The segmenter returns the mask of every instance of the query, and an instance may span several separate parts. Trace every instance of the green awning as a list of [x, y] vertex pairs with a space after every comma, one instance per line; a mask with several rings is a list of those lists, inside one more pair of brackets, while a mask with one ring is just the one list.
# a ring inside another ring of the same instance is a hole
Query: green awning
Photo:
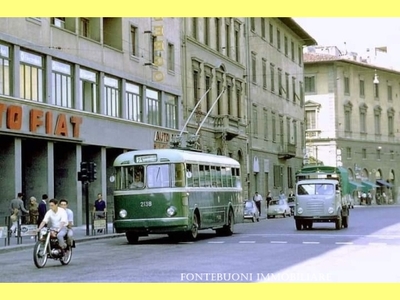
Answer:
[[355, 181], [349, 181], [350, 188], [350, 192], [353, 192], [355, 190], [360, 190], [364, 187], [363, 186], [362, 184]]
[[362, 189], [363, 192], [367, 192], [371, 189], [375, 189], [375, 188], [379, 187], [379, 186], [369, 181], [363, 181], [361, 182], [363, 186]]

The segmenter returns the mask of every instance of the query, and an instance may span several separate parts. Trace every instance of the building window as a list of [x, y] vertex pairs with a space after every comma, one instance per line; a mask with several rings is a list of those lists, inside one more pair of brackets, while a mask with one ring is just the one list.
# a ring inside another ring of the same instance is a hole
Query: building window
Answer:
[[153, 65], [156, 61], [157, 52], [156, 49], [156, 45], [157, 37], [152, 35], [151, 34], [150, 43], [150, 47], [151, 63], [153, 63]]
[[352, 124], [351, 115], [351, 111], [349, 110], [345, 110], [344, 114], [345, 120], [344, 119], [345, 123], [345, 131], [350, 132], [351, 132], [351, 122]]
[[378, 83], [374, 83], [374, 95], [375, 99], [379, 99], [379, 85]]
[[126, 103], [127, 119], [139, 122], [143, 121], [142, 120], [141, 116], [142, 112], [142, 108], [140, 90], [140, 86], [136, 84], [126, 82], [125, 87], [125, 99]]
[[204, 17], [204, 41], [205, 45], [209, 46], [210, 44], [210, 18], [206, 17], [205, 19]]
[[288, 184], [288, 188], [294, 188], [294, 186], [293, 171], [292, 167], [288, 166], [287, 169], [287, 176]]
[[253, 135], [256, 136], [258, 135], [258, 110], [256, 106], [253, 106], [252, 111], [252, 118], [253, 126], [252, 124], [253, 131]]
[[361, 111], [360, 114], [360, 131], [361, 133], [365, 133], [367, 132], [366, 127], [366, 115], [365, 111]]
[[105, 114], [109, 116], [118, 117], [120, 117], [120, 108], [119, 101], [120, 97], [119, 86], [119, 80], [108, 76], [104, 76], [104, 92], [105, 110]]
[[298, 46], [298, 62], [300, 66], [302, 65], [303, 61], [303, 55], [302, 46]]
[[312, 130], [316, 129], [316, 111], [314, 110], [308, 110], [305, 112], [306, 120], [306, 130]]
[[294, 77], [292, 77], [292, 100], [295, 104], [296, 100], [296, 78]]
[[304, 77], [305, 81], [305, 92], [308, 93], [315, 93], [315, 76], [306, 76]]
[[392, 115], [389, 115], [388, 118], [388, 132], [389, 136], [392, 136], [393, 138], [394, 134], [394, 119]]
[[366, 159], [367, 157], [367, 152], [365, 148], [363, 148], [362, 151], [362, 159]]
[[272, 64], [270, 64], [270, 78], [271, 92], [274, 92], [275, 90], [275, 66]]
[[382, 150], [378, 149], [376, 151], [376, 159], [379, 160], [381, 159], [381, 151]]
[[52, 61], [52, 88], [53, 104], [64, 107], [73, 108], [72, 97], [72, 85], [71, 66], [67, 64], [56, 61]]
[[44, 96], [43, 59], [41, 56], [21, 50], [20, 53], [20, 97], [24, 99], [36, 101], [43, 102]]
[[271, 117], [272, 133], [272, 141], [275, 142], [276, 142], [276, 133], [277, 135], [276, 128], [276, 116], [274, 112], [273, 111]]
[[264, 38], [265, 40], [266, 36], [266, 27], [265, 18], [261, 18], [261, 34], [262, 38]]
[[169, 43], [168, 44], [168, 66], [167, 66], [169, 71], [174, 71], [175, 69], [175, 49], [173, 44]]
[[254, 32], [256, 28], [255, 27], [255, 18], [250, 18], [250, 27], [251, 31], [253, 31]]
[[10, 47], [0, 44], [0, 94], [3, 95], [10, 95], [11, 91], [11, 72]]
[[273, 178], [274, 176], [274, 188], [281, 188], [283, 185], [283, 167], [279, 165], [274, 165], [273, 169], [274, 171]]
[[365, 83], [364, 79], [360, 79], [359, 81], [360, 97], [364, 98], [365, 96]]
[[297, 144], [297, 121], [295, 120], [293, 120], [293, 136], [294, 140], [293, 142], [296, 146]]
[[216, 38], [216, 49], [218, 52], [221, 51], [221, 33], [220, 22], [220, 18], [215, 18], [215, 22]]
[[[217, 75], [217, 97], [219, 97], [221, 95], [222, 91], [222, 74], [220, 73], [218, 74]], [[223, 111], [223, 101], [219, 101], [218, 99], [217, 108], [217, 115], [221, 115]]]
[[267, 63], [265, 59], [262, 59], [262, 76], [263, 88], [266, 89], [267, 87], [267, 76], [266, 71], [267, 73]]
[[177, 129], [178, 125], [178, 99], [176, 96], [167, 94], [166, 97], [166, 127], [174, 129]]
[[287, 73], [285, 73], [285, 89], [286, 99], [289, 100], [289, 88], [290, 90], [289, 84], [290, 86], [289, 79], [289, 74]]
[[225, 26], [225, 36], [226, 52], [226, 56], [230, 57], [231, 52], [231, 48], [230, 31], [230, 18], [227, 18], [227, 20]]
[[138, 56], [138, 31], [137, 27], [133, 26], [131, 26], [130, 34], [131, 42], [131, 55], [136, 56]]
[[229, 116], [233, 116], [233, 111], [232, 94], [232, 80], [229, 80], [229, 84], [228, 82], [226, 91], [227, 95], [228, 109], [228, 114]]
[[392, 101], [393, 100], [392, 95], [392, 86], [390, 85], [387, 86], [387, 91], [388, 101]]
[[286, 137], [287, 135], [287, 144], [291, 144], [291, 122], [290, 118], [286, 118], [286, 122], [287, 132]]
[[237, 117], [240, 118], [242, 117], [242, 112], [241, 95], [241, 90], [240, 83], [236, 82], [236, 93], [237, 109]]
[[235, 58], [238, 63], [240, 59], [240, 24], [237, 22], [235, 22], [235, 27], [234, 25], [235, 33], [234, 31], [235, 37]]
[[288, 42], [288, 38], [285, 34], [284, 39], [284, 53], [287, 57], [289, 55]]
[[192, 19], [192, 35], [194, 39], [197, 39], [198, 37], [198, 18], [194, 17]]
[[268, 111], [266, 110], [264, 110], [264, 139], [267, 140], [268, 140], [268, 131], [269, 133], [268, 126]]
[[395, 157], [394, 152], [393, 150], [390, 150], [389, 154], [390, 152], [390, 160], [394, 160], [394, 155]]
[[147, 119], [149, 124], [156, 125], [161, 125], [160, 122], [160, 97], [159, 92], [154, 90], [148, 89], [146, 89], [146, 99]]
[[200, 90], [199, 81], [199, 74], [198, 70], [193, 70], [193, 91], [194, 103], [198, 103], [197, 102], [199, 99], [199, 88]]
[[212, 101], [210, 88], [211, 86], [211, 75], [209, 72], [205, 77], [205, 87], [206, 91], [208, 91], [206, 95], [206, 106], [207, 112], [209, 112], [212, 106]]
[[274, 28], [272, 24], [269, 24], [269, 40], [270, 44], [273, 44], [274, 40]]
[[282, 96], [283, 89], [282, 80], [282, 70], [278, 68], [278, 92], [279, 96]]
[[89, 37], [90, 35], [90, 23], [88, 18], [79, 18], [79, 32], [81, 36], [85, 37]]
[[63, 28], [64, 30], [65, 26], [65, 19], [67, 18], [63, 17], [53, 17], [52, 20], [52, 24], [57, 27], [59, 28]]
[[350, 82], [349, 77], [345, 76], [347, 77], [344, 77], [344, 93], [347, 95], [351, 94], [350, 93]]
[[300, 89], [300, 107], [303, 107], [304, 105], [304, 99], [305, 99], [304, 95], [304, 91], [303, 82], [300, 81], [299, 83]]
[[277, 49], [280, 50], [281, 48], [281, 34], [279, 29], [277, 29]]
[[291, 41], [291, 57], [292, 61], [295, 61], [295, 48], [294, 43], [295, 42]]
[[347, 159], [351, 159], [352, 157], [352, 152], [350, 147], [346, 147], [346, 157]]
[[97, 73], [84, 69], [80, 69], [79, 73], [80, 79], [80, 102], [82, 106], [84, 111], [96, 113], [100, 113], [100, 107], [98, 95], [98, 78]]
[[252, 53], [251, 62], [252, 81], [254, 83], [258, 82], [257, 81], [256, 64], [256, 57], [255, 53]]
[[376, 109], [374, 112], [374, 117], [375, 133], [376, 135], [380, 135], [381, 133], [381, 113], [379, 109]]

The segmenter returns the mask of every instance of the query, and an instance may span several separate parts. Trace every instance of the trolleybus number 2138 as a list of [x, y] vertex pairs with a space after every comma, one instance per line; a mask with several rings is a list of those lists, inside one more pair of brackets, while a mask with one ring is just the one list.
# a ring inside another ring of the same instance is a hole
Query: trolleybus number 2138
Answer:
[[242, 188], [240, 178], [240, 164], [232, 158], [205, 153], [175, 149], [151, 149], [126, 152], [118, 156], [114, 162], [115, 174], [114, 178], [115, 184], [114, 198], [115, 212], [114, 226], [117, 233], [125, 233], [129, 243], [136, 243], [140, 236], [146, 236], [150, 234], [167, 234], [171, 238], [178, 241], [184, 239], [197, 239], [199, 230], [206, 229], [214, 229], [218, 234], [231, 235], [234, 230], [234, 223], [243, 222], [243, 209]]

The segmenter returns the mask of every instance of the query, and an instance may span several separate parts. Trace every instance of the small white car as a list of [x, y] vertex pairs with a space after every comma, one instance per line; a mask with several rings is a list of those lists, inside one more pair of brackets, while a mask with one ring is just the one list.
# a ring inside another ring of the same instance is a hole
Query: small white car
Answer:
[[269, 206], [267, 210], [267, 218], [271, 218], [271, 217], [275, 218], [275, 216], [283, 216], [281, 217], [291, 216], [291, 210], [288, 204], [287, 199], [281, 199], [277, 200], [271, 200], [269, 204]]
[[254, 223], [256, 219], [257, 221], [258, 223], [260, 214], [255, 202], [253, 201], [255, 200], [246, 200], [244, 203], [244, 219], [251, 219]]

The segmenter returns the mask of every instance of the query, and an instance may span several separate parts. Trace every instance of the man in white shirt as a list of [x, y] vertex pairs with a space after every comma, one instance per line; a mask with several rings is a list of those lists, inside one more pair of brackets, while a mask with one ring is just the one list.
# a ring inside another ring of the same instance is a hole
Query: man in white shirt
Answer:
[[51, 199], [49, 202], [50, 209], [46, 213], [43, 220], [38, 227], [39, 232], [47, 223], [49, 228], [55, 228], [58, 232], [57, 237], [59, 244], [62, 249], [66, 248], [66, 244], [64, 240], [64, 237], [67, 233], [68, 218], [66, 210], [58, 207], [58, 201], [55, 199]]
[[263, 199], [263, 197], [257, 192], [256, 191], [254, 196], [253, 199], [254, 200], [259, 211], [259, 216], [261, 216], [261, 202]]
[[68, 201], [65, 199], [61, 199], [58, 206], [66, 210], [68, 219], [67, 232], [67, 243], [70, 245], [74, 244], [73, 243], [73, 229], [72, 231], [74, 217], [73, 212], [72, 210], [68, 208]]

